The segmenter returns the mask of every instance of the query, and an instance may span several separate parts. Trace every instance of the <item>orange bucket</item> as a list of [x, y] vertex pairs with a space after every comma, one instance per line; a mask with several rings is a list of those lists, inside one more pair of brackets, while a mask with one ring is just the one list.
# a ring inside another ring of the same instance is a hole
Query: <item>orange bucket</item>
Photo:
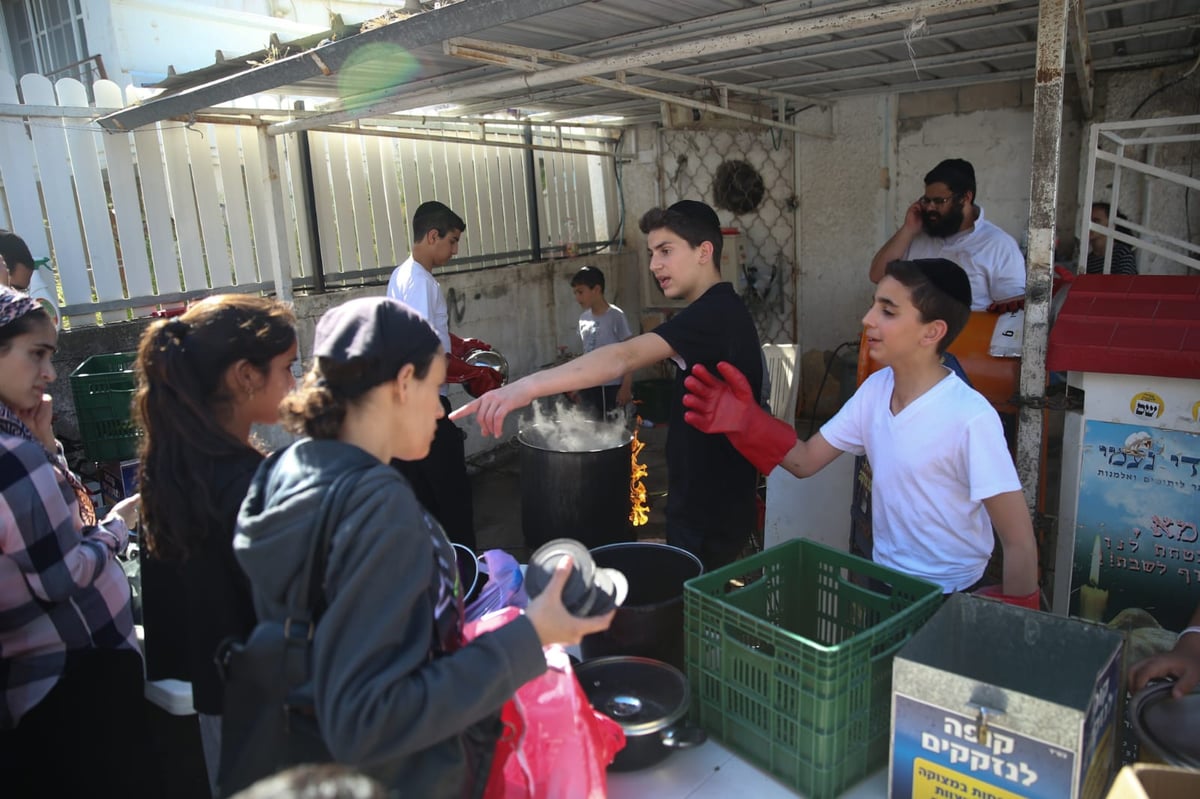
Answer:
[[[971, 312], [966, 326], [947, 351], [956, 356], [975, 388], [1001, 413], [1015, 414], [1019, 408], [1015, 402], [1019, 385], [1020, 358], [996, 358], [988, 353], [995, 325], [1000, 315], [984, 311]], [[860, 339], [857, 379], [859, 385], [871, 374], [882, 367], [870, 358], [866, 341], [864, 329]]]

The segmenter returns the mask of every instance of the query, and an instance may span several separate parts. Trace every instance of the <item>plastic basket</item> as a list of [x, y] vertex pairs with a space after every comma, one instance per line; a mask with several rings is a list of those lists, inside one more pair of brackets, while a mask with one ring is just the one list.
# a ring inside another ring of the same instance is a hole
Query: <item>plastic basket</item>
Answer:
[[87, 458], [94, 461], [124, 460], [136, 456], [139, 432], [132, 422], [131, 406], [136, 385], [133, 369], [136, 353], [129, 352], [91, 356], [80, 364], [69, 376], [81, 436]]
[[[812, 799], [832, 797], [887, 762], [893, 655], [942, 603], [940, 587], [813, 542], [797, 538], [685, 583], [686, 667], [693, 694], [692, 712], [698, 723], [722, 743]], [[866, 587], [870, 578], [892, 586], [890, 594]]]

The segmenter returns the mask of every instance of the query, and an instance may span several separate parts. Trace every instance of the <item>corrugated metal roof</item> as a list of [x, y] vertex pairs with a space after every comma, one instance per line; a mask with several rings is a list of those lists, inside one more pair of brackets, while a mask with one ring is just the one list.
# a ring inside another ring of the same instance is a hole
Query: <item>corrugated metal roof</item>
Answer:
[[[542, 122], [612, 114], [625, 124], [658, 119], [662, 92], [711, 104], [757, 103], [751, 113], [790, 117], [812, 103], [856, 95], [962, 86], [1032, 76], [1036, 55], [1038, 0], [926, 0], [922, 3], [860, 0], [464, 0], [365, 32], [336, 38], [295, 55], [214, 79], [214, 67], [174, 76], [164, 83], [171, 94], [106, 117], [100, 124], [118, 130], [187, 114], [257, 92], [274, 91], [296, 96], [334, 98], [328, 123], [446, 104], [453, 115], [472, 116], [513, 109]], [[1123, 69], [1195, 59], [1200, 51], [1200, 6], [1193, 0], [1089, 0], [1085, 9], [1088, 45], [1095, 70]], [[257, 60], [250, 55], [226, 60], [225, 65]], [[546, 52], [521, 54], [519, 47]]]

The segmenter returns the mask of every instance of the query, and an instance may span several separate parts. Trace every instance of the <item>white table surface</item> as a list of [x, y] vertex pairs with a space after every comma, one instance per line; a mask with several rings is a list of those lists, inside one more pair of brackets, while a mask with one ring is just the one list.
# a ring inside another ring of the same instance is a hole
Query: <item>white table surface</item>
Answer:
[[[745, 761], [715, 741], [711, 740], [700, 746], [673, 752], [661, 763], [643, 770], [608, 774], [608, 799], [730, 799], [737, 796], [746, 799], [793, 799], [804, 794], [796, 793], [763, 771]], [[883, 799], [887, 794], [887, 770], [885, 766], [841, 794], [841, 799]]]

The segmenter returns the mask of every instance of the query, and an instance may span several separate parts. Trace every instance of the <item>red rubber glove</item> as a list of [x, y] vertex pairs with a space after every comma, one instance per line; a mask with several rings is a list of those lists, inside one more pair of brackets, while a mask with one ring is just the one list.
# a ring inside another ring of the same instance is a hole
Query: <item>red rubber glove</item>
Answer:
[[504, 378], [498, 371], [486, 366], [474, 366], [466, 364], [463, 360], [453, 356], [448, 359], [447, 366], [447, 383], [462, 383], [469, 394], [476, 398], [504, 384]]
[[465, 381], [464, 388], [471, 397], [476, 398], [503, 385], [503, 378], [500, 373], [493, 369], [485, 367], [478, 367], [483, 371], [478, 375]]
[[682, 399], [687, 409], [684, 416], [685, 421], [705, 433], [724, 433], [732, 445], [763, 474], [767, 474], [779, 464], [796, 443], [798, 438], [794, 427], [772, 416], [761, 408], [745, 376], [730, 363], [721, 362], [716, 366], [724, 381], [711, 373], [704, 366], [696, 364], [685, 381], [687, 392]]
[[492, 351], [493, 347], [480, 339], [470, 338], [461, 338], [450, 332], [451, 346], [451, 354], [456, 357], [464, 360], [472, 351], [479, 350]]
[[1036, 590], [1026, 596], [1016, 596], [1003, 594], [1003, 585], [996, 584], [982, 587], [974, 591], [974, 595], [997, 600], [1008, 604], [1033, 610], [1040, 610], [1040, 591]]

